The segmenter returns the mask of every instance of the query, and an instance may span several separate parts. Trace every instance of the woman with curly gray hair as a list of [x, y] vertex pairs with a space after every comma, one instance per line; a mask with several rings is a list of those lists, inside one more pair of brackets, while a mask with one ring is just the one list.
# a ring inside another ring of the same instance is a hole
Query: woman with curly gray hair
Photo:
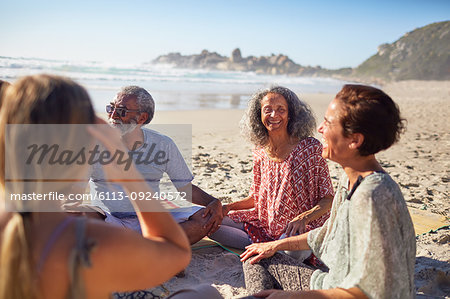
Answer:
[[[253, 154], [254, 161], [253, 174], [253, 181], [249, 196], [242, 200], [223, 206], [224, 219], [221, 228], [210, 237], [226, 245], [239, 248], [244, 248], [252, 243], [264, 242], [302, 233], [322, 225], [328, 217], [328, 212], [331, 206], [333, 190], [327, 164], [321, 156], [322, 146], [320, 142], [312, 137], [316, 124], [315, 119], [309, 106], [298, 98], [296, 94], [287, 88], [279, 86], [275, 86], [255, 93], [251, 98], [248, 109], [241, 123], [243, 133], [256, 145]], [[304, 257], [308, 257], [310, 252]]]
[[[416, 292], [414, 282], [416, 249], [414, 228], [404, 198], [398, 185], [382, 167], [375, 156], [378, 152], [387, 149], [397, 141], [405, 128], [405, 120], [401, 118], [398, 106], [386, 93], [374, 87], [362, 85], [345, 85], [330, 103], [318, 131], [322, 134], [323, 146], [322, 157], [340, 164], [343, 169], [331, 210], [331, 216], [323, 226], [300, 235], [270, 242], [251, 244], [242, 255], [245, 284], [249, 293], [259, 298], [413, 298]], [[282, 250], [305, 250], [310, 249], [327, 267], [323, 269], [314, 269], [287, 256], [277, 253]]]

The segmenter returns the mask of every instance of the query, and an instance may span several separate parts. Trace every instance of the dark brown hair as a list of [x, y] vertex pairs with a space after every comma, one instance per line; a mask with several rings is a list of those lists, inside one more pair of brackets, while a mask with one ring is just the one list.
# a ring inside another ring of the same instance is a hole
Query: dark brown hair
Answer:
[[335, 98], [343, 103], [343, 112], [340, 116], [340, 120], [343, 127], [343, 131], [344, 137], [354, 133], [360, 133], [364, 135], [364, 140], [362, 144], [358, 149], [362, 156], [371, 155], [388, 148], [393, 144], [399, 140], [400, 134], [405, 130], [405, 120], [401, 118], [399, 109], [396, 103], [385, 93], [381, 90], [370, 86], [360, 85], [353, 85], [347, 84], [340, 91]]

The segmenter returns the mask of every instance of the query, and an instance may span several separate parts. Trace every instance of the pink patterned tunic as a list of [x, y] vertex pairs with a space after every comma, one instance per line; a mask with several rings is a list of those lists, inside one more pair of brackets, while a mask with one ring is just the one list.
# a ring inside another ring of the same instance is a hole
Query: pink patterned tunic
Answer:
[[[283, 162], [276, 162], [271, 160], [263, 148], [258, 148], [253, 151], [254, 164], [253, 169], [253, 182], [250, 193], [254, 197], [255, 208], [251, 210], [231, 211], [228, 216], [236, 222], [244, 222], [245, 229], [254, 243], [275, 240], [280, 237], [288, 223], [296, 216], [312, 208], [326, 195], [333, 196], [333, 189], [326, 161], [321, 157], [322, 145], [317, 139], [310, 137], [299, 142], [297, 146]], [[308, 231], [322, 225], [329, 216], [328, 213], [309, 223], [306, 228]]]

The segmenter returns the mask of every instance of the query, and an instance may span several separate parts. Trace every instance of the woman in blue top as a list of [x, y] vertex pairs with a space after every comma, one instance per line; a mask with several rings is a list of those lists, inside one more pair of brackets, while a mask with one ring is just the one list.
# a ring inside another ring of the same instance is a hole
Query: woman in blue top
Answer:
[[[399, 187], [383, 169], [375, 157], [376, 153], [389, 147], [397, 141], [404, 127], [397, 105], [383, 91], [369, 86], [359, 85], [345, 85], [329, 105], [324, 120], [317, 131], [322, 134], [324, 143], [322, 156], [340, 164], [344, 171], [334, 198], [330, 217], [323, 226], [301, 235], [271, 242], [250, 245], [241, 256], [243, 261], [247, 261], [244, 265], [246, 285], [251, 292], [260, 292], [255, 296], [273, 298], [335, 298], [413, 298], [414, 293], [415, 236], [411, 219]], [[282, 250], [305, 250], [309, 249], [326, 264], [326, 269], [313, 269], [276, 252]], [[284, 290], [266, 290], [276, 288]]]

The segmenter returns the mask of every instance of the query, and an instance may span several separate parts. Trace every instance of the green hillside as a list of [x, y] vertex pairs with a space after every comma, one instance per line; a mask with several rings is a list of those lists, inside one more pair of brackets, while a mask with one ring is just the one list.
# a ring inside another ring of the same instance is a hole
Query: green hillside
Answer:
[[378, 49], [378, 53], [369, 58], [353, 71], [353, 76], [369, 79], [374, 78], [380, 78], [384, 80], [409, 80], [413, 79], [420, 80], [450, 80], [450, 21], [431, 24], [420, 28], [406, 34], [394, 43], [381, 45]]

